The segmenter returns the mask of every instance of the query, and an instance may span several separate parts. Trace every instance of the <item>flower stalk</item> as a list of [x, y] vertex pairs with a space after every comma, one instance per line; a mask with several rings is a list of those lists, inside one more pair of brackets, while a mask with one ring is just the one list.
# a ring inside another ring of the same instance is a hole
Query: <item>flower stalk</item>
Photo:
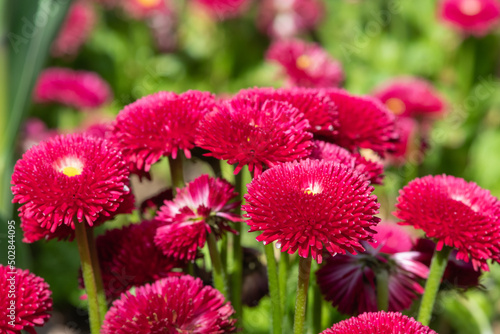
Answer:
[[183, 165], [182, 158], [180, 152], [176, 159], [173, 159], [170, 155], [168, 158], [170, 168], [171, 182], [172, 187], [174, 194], [176, 193], [176, 189], [184, 187], [185, 183], [184, 184]]
[[298, 279], [298, 283], [296, 301], [294, 323], [294, 334], [300, 334], [304, 333], [305, 316], [307, 307], [307, 298], [310, 276], [312, 258], [310, 257], [305, 258], [299, 257]]
[[224, 269], [222, 265], [220, 254], [218, 250], [216, 241], [214, 233], [208, 233], [207, 243], [212, 263], [213, 280], [215, 288], [221, 292], [227, 299], [228, 295], [226, 281], [226, 277]]
[[282, 313], [281, 308], [282, 306], [280, 298], [280, 290], [279, 285], [277, 268], [276, 261], [274, 255], [274, 247], [273, 243], [268, 243], [270, 244], [264, 245], [265, 254], [267, 263], [269, 287], [270, 294], [272, 307], [272, 334], [282, 334]]

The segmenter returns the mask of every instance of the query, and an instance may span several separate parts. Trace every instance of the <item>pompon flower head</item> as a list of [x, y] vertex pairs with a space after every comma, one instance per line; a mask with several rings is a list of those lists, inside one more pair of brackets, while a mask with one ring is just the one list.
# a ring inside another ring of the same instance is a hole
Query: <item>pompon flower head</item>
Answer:
[[357, 153], [352, 153], [340, 146], [322, 141], [316, 140], [314, 143], [313, 149], [310, 156], [311, 159], [323, 160], [327, 161], [336, 162], [346, 165], [366, 176], [366, 179], [370, 180], [371, 183], [378, 184], [382, 184], [384, 168], [382, 164], [376, 161], [369, 160]]
[[309, 131], [316, 135], [328, 137], [333, 137], [336, 133], [336, 129], [338, 126], [338, 114], [336, 106], [323, 91], [317, 89], [309, 88], [292, 87], [292, 88], [277, 89], [271, 88], [254, 88], [242, 90], [235, 96], [239, 98], [247, 98], [261, 104], [268, 100], [272, 100], [286, 102], [299, 110], [309, 122], [310, 127]]
[[88, 38], [94, 26], [96, 19], [94, 9], [91, 2], [81, 0], [74, 3], [70, 8], [66, 18], [61, 28], [59, 33], [52, 46], [52, 55], [56, 57], [73, 56], [77, 54], [80, 48]]
[[322, 19], [324, 11], [324, 4], [318, 0], [264, 0], [260, 2], [257, 20], [257, 24], [260, 30], [275, 38], [290, 38], [295, 36], [300, 33], [310, 30], [316, 27]]
[[332, 327], [322, 332], [321, 334], [400, 334], [438, 334], [428, 327], [423, 325], [414, 319], [397, 312], [389, 312], [379, 311], [381, 312], [364, 313], [357, 317], [355, 317], [339, 322]]
[[353, 315], [377, 310], [377, 299], [376, 292], [377, 276], [378, 271], [386, 271], [388, 276], [389, 296], [389, 311], [401, 311], [409, 308], [413, 302], [424, 290], [418, 280], [427, 277], [429, 269], [421, 260], [422, 253], [410, 251], [413, 246], [412, 239], [406, 232], [396, 225], [387, 223], [379, 225], [374, 228], [378, 233], [374, 235], [375, 243], [362, 242], [366, 251], [357, 255], [348, 254], [331, 257], [327, 257], [325, 263], [316, 273], [318, 285], [326, 300], [330, 301], [340, 312]]
[[395, 130], [395, 116], [378, 100], [372, 97], [351, 95], [346, 91], [338, 89], [327, 89], [327, 93], [330, 98], [338, 107], [339, 119], [339, 124], [338, 133], [333, 141], [338, 145], [343, 147], [351, 151], [355, 151], [359, 148], [367, 148], [372, 150], [383, 157], [386, 152], [392, 152], [395, 148], [395, 143], [398, 139]]
[[197, 145], [209, 151], [206, 155], [225, 160], [230, 164], [238, 163], [235, 174], [239, 172], [244, 165], [248, 165], [250, 171], [254, 170], [255, 176], [259, 175], [265, 167], [271, 167], [277, 164], [306, 157], [310, 154], [312, 134], [308, 132], [309, 123], [298, 109], [285, 102], [270, 100], [264, 102], [237, 97], [229, 101], [219, 104], [216, 111], [206, 115], [199, 128], [196, 141]]
[[232, 18], [241, 14], [250, 2], [250, 0], [195, 0], [194, 2], [199, 5], [215, 18], [221, 20]]
[[437, 251], [441, 250], [445, 245], [457, 249], [456, 258], [467, 262], [471, 261], [475, 269], [488, 270], [487, 259], [500, 262], [500, 202], [487, 190], [482, 189], [475, 183], [451, 176], [444, 175], [420, 177], [412, 181], [400, 191], [395, 216], [402, 220], [401, 224], [410, 225], [425, 232], [426, 236], [437, 241]]
[[110, 146], [109, 142], [101, 139], [80, 134], [74, 134], [65, 136], [59, 136], [31, 148], [23, 156], [15, 165], [11, 183], [14, 196], [13, 202], [21, 204], [20, 210], [25, 218], [36, 220], [41, 227], [50, 230], [53, 234], [60, 225], [67, 225], [74, 228], [74, 222], [85, 223], [92, 227], [101, 216], [109, 216], [118, 209], [125, 195], [129, 193], [128, 184], [129, 171], [120, 152]]
[[171, 277], [156, 281], [155, 283], [137, 288], [134, 294], [128, 292], [121, 295], [120, 299], [116, 300], [106, 315], [101, 334], [127, 334], [131, 333], [144, 334], [183, 333], [211, 334], [234, 333], [236, 320], [229, 318], [234, 314], [234, 310], [229, 302], [225, 302], [224, 296], [217, 290], [209, 286], [203, 286], [201, 279], [188, 276]]
[[235, 233], [226, 222], [242, 222], [240, 216], [231, 212], [238, 207], [240, 203], [234, 200], [237, 195], [233, 186], [223, 179], [212, 178], [205, 174], [189, 183], [183, 189], [178, 189], [177, 194], [173, 201], [165, 201], [156, 218], [165, 224], [157, 230], [154, 240], [157, 246], [167, 255], [182, 260], [195, 260], [198, 249], [205, 245], [207, 233], [214, 233], [219, 237], [224, 230]]
[[491, 31], [500, 19], [500, 3], [496, 0], [441, 0], [439, 4], [439, 15], [442, 21], [452, 26], [458, 30], [468, 35], [474, 35], [479, 37], [485, 35]]
[[122, 152], [131, 165], [131, 170], [148, 172], [152, 164], [156, 163], [162, 156], [172, 156], [175, 160], [179, 150], [183, 150], [187, 158], [191, 157], [190, 150], [194, 148], [195, 134], [199, 123], [206, 113], [210, 112], [214, 107], [214, 97], [210, 92], [188, 91], [181, 94], [177, 94], [170, 92], [161, 92], [144, 97], [128, 105], [118, 114], [111, 133], [110, 139]]
[[75, 71], [70, 69], [53, 67], [45, 70], [41, 73], [35, 88], [34, 94], [34, 98], [37, 103], [56, 103], [75, 108], [81, 110], [98, 108], [110, 100], [112, 94], [109, 86], [100, 76], [93, 72], [83, 71]]
[[445, 110], [445, 103], [439, 94], [431, 84], [427, 81], [419, 78], [408, 77], [406, 78], [398, 78], [390, 81], [376, 88], [373, 95], [384, 103], [388, 109], [398, 116], [411, 117], [427, 117], [434, 118], [443, 114]]
[[[43, 326], [45, 322], [49, 319], [53, 304], [51, 296], [52, 292], [49, 289], [49, 285], [40, 277], [36, 276], [28, 271], [0, 264], [0, 294], [2, 297], [0, 300], [0, 332], [8, 334], [21, 334], [23, 330], [31, 334], [36, 334], [35, 326]], [[11, 301], [15, 302], [14, 310], [11, 309]], [[14, 286], [15, 293], [11, 294]]]
[[266, 57], [268, 60], [276, 62], [282, 66], [288, 78], [289, 84], [293, 86], [313, 87], [317, 88], [328, 87], [338, 87], [344, 79], [343, 71], [340, 63], [332, 58], [326, 51], [317, 44], [304, 42], [299, 40], [281, 40], [273, 43], [268, 50]]
[[299, 162], [281, 164], [264, 172], [260, 177], [255, 178], [248, 186], [248, 194], [244, 196], [247, 202], [242, 209], [247, 212], [246, 217], [251, 218], [246, 223], [251, 227], [250, 232], [262, 232], [256, 239], [267, 244], [277, 240], [277, 246], [283, 252], [294, 253], [298, 251], [299, 256], [306, 258], [311, 255], [318, 263], [322, 262], [323, 250], [333, 255], [339, 253], [343, 254], [347, 252], [354, 253], [365, 250], [360, 241], [371, 239], [373, 231], [371, 227], [375, 226], [381, 219], [373, 216], [378, 213], [379, 205], [372, 193], [373, 189], [362, 175], [347, 166], [330, 162], [307, 159]]

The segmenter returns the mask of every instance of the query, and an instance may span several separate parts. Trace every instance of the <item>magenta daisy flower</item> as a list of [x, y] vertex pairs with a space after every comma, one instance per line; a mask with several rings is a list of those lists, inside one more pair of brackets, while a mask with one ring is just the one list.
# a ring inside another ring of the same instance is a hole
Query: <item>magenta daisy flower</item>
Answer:
[[285, 102], [270, 100], [263, 103], [244, 98], [236, 98], [220, 104], [215, 112], [209, 113], [201, 123], [195, 144], [211, 152], [205, 155], [225, 160], [230, 164], [239, 163], [235, 170], [235, 174], [239, 172], [244, 165], [248, 165], [250, 171], [254, 170], [255, 176], [259, 175], [265, 166], [271, 167], [279, 163], [296, 160], [310, 155], [312, 134], [307, 131], [309, 123], [298, 109]]
[[310, 255], [321, 264], [323, 249], [332, 254], [363, 251], [360, 240], [370, 240], [373, 232], [371, 228], [381, 220], [374, 216], [378, 211], [379, 206], [376, 202], [376, 197], [371, 194], [373, 189], [361, 174], [344, 165], [330, 162], [307, 159], [299, 162], [281, 164], [264, 172], [260, 177], [254, 179], [248, 186], [247, 204], [242, 207], [247, 212], [246, 217], [251, 218], [246, 223], [251, 227], [250, 232], [257, 231], [262, 232], [256, 239], [267, 244], [277, 240], [277, 246], [283, 252], [294, 253], [298, 251], [299, 256], [306, 258]]
[[242, 13], [247, 6], [251, 0], [195, 0], [195, 3], [197, 3], [211, 15], [218, 19], [222, 20], [234, 17]]
[[397, 135], [395, 131], [395, 116], [376, 99], [368, 96], [360, 96], [350, 95], [347, 91], [336, 89], [331, 89], [326, 91], [331, 100], [337, 105], [339, 114], [339, 124], [338, 133], [334, 141], [337, 144], [349, 150], [354, 151], [360, 148], [368, 148], [383, 156], [385, 152], [389, 152], [394, 150], [397, 139]]
[[340, 63], [332, 58], [326, 51], [317, 44], [304, 42], [299, 40], [281, 40], [273, 43], [269, 49], [266, 56], [268, 60], [276, 62], [281, 65], [288, 77], [289, 83], [293, 86], [314, 87], [318, 88], [325, 87], [338, 87], [344, 79], [343, 71]]
[[337, 145], [317, 140], [314, 143], [313, 149], [309, 158], [341, 163], [348, 166], [366, 176], [366, 179], [370, 180], [371, 183], [377, 184], [381, 184], [383, 179], [384, 166], [380, 163], [376, 161], [369, 160], [357, 153], [352, 153], [345, 149]]
[[12, 191], [14, 195], [13, 202], [21, 204], [20, 210], [24, 218], [36, 220], [41, 227], [50, 230], [53, 234], [60, 225], [67, 225], [74, 229], [75, 221], [93, 226], [98, 218], [105, 216], [109, 216], [118, 209], [125, 196], [129, 193], [128, 182], [129, 171], [119, 151], [111, 147], [107, 141], [97, 138], [79, 134], [60, 136], [34, 147], [27, 151], [20, 160], [16, 163], [12, 177]]
[[36, 276], [28, 271], [0, 264], [0, 294], [2, 297], [0, 300], [0, 333], [11, 334], [21, 334], [23, 330], [31, 334], [36, 334], [35, 326], [43, 326], [49, 319], [53, 304], [51, 296], [52, 292], [49, 289], [49, 285], [40, 277]]
[[454, 248], [458, 251], [456, 256], [457, 260], [471, 261], [475, 269], [489, 270], [486, 260], [490, 259], [500, 263], [500, 202], [487, 190], [482, 189], [475, 183], [451, 176], [444, 175], [420, 177], [412, 181], [400, 191], [400, 195], [398, 199], [396, 217], [402, 220], [401, 224], [413, 226], [417, 229], [421, 229], [425, 232], [427, 237], [435, 239], [437, 243], [437, 251], [441, 250], [445, 245]]
[[234, 200], [237, 196], [233, 186], [223, 179], [212, 178], [207, 175], [202, 175], [182, 188], [177, 190], [177, 194], [173, 201], [165, 201], [156, 218], [165, 224], [157, 230], [154, 240], [157, 246], [167, 255], [182, 260], [194, 260], [197, 254], [198, 248], [204, 248], [208, 232], [220, 236], [223, 231], [234, 232], [226, 222], [239, 222], [243, 221], [238, 215], [231, 212], [241, 204]]
[[410, 251], [413, 245], [411, 238], [407, 233], [396, 225], [384, 224], [374, 228], [378, 233], [374, 235], [375, 243], [363, 243], [366, 251], [357, 255], [348, 254], [331, 257], [327, 257], [325, 263], [316, 273], [318, 285], [326, 300], [330, 301], [341, 312], [347, 314], [359, 314], [365, 312], [377, 312], [377, 279], [376, 274], [380, 271], [387, 271], [389, 292], [389, 311], [401, 311], [409, 308], [413, 302], [424, 290], [418, 281], [427, 277], [429, 269], [421, 260], [422, 253]]
[[407, 77], [409, 78], [398, 78], [382, 85], [376, 89], [373, 95], [384, 103], [390, 111], [396, 115], [408, 117], [434, 117], [442, 115], [445, 109], [445, 105], [443, 100], [439, 94], [428, 81], [418, 78]]
[[321, 334], [396, 334], [438, 334], [428, 327], [423, 325], [414, 319], [400, 313], [379, 311], [375, 313], [364, 313], [357, 317], [355, 317], [339, 322], [332, 327], [322, 332]]
[[172, 156], [175, 160], [179, 150], [183, 150], [187, 158], [191, 157], [190, 151], [194, 146], [196, 129], [206, 113], [210, 112], [214, 106], [214, 96], [207, 92], [189, 91], [182, 94], [177, 94], [170, 92], [161, 92], [144, 97], [125, 107], [117, 116], [110, 139], [123, 153], [126, 158], [131, 164], [133, 169], [149, 171], [151, 165], [155, 163], [163, 156]]
[[441, 0], [439, 6], [439, 15], [441, 19], [463, 33], [478, 36], [483, 36], [490, 32], [498, 22], [500, 18], [500, 3], [496, 0]]
[[35, 88], [34, 94], [34, 98], [37, 103], [56, 103], [75, 108], [80, 110], [97, 108], [101, 106], [111, 99], [112, 94], [109, 85], [99, 76], [95, 72], [81, 71], [75, 71], [70, 69], [53, 67], [46, 69], [41, 73]]
[[235, 332], [235, 320], [230, 318], [234, 311], [230, 303], [226, 303], [223, 295], [215, 289], [209, 286], [204, 286], [200, 279], [189, 276], [171, 277], [157, 281], [151, 285], [147, 284], [136, 289], [134, 294], [128, 292], [121, 295], [120, 299], [116, 300], [106, 315], [101, 334], [128, 334], [132, 333], [143, 334], [182, 333], [213, 334], [231, 333]]

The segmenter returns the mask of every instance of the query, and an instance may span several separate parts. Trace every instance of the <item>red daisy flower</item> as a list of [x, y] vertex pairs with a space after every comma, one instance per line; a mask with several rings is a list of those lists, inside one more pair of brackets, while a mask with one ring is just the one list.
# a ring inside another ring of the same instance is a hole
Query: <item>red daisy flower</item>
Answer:
[[82, 1], [77, 1], [71, 6], [59, 33], [52, 46], [52, 55], [56, 57], [69, 56], [73, 56], [77, 54], [81, 46], [86, 42], [92, 31], [96, 21], [96, 17], [93, 6], [90, 2]]
[[242, 13], [247, 6], [250, 2], [250, 0], [195, 0], [195, 2], [202, 6], [208, 13], [212, 15], [221, 20], [234, 17]]
[[288, 103], [299, 110], [309, 122], [310, 127], [309, 131], [316, 135], [331, 137], [336, 134], [336, 129], [338, 126], [338, 113], [335, 105], [322, 90], [294, 87], [286, 89], [260, 88], [255, 88], [242, 90], [235, 96], [239, 98], [246, 98], [258, 102], [262, 105], [266, 100], [274, 100]]
[[125, 107], [116, 118], [110, 139], [122, 152], [131, 164], [133, 169], [149, 171], [151, 165], [155, 163], [163, 156], [171, 156], [176, 159], [178, 150], [183, 150], [187, 158], [191, 157], [190, 150], [194, 148], [195, 134], [200, 121], [214, 106], [214, 96], [207, 92], [189, 91], [179, 95], [171, 92], [161, 92], [144, 97]]
[[23, 330], [31, 334], [36, 334], [34, 326], [43, 326], [46, 321], [51, 317], [50, 312], [52, 309], [52, 303], [51, 292], [47, 283], [40, 277], [36, 276], [28, 271], [0, 264], [0, 294], [2, 297], [0, 300], [0, 332], [7, 334], [21, 334]]
[[101, 216], [109, 216], [118, 209], [125, 196], [129, 192], [128, 185], [129, 172], [121, 155], [117, 150], [111, 147], [107, 141], [101, 139], [80, 134], [75, 134], [64, 136], [59, 136], [32, 148], [25, 153], [22, 158], [16, 163], [12, 177], [12, 191], [14, 195], [13, 202], [23, 204], [20, 209], [24, 218], [36, 220], [41, 227], [49, 230], [54, 233], [59, 226], [68, 225], [74, 229], [74, 221], [85, 222], [92, 227]]
[[242, 207], [247, 212], [246, 217], [251, 218], [246, 223], [251, 227], [250, 232], [258, 231], [262, 232], [256, 239], [267, 244], [277, 240], [277, 246], [283, 252], [294, 253], [298, 250], [299, 256], [306, 258], [310, 254], [318, 263], [322, 262], [323, 248], [331, 254], [361, 251], [365, 250], [359, 241], [371, 239], [373, 231], [371, 228], [381, 220], [374, 216], [378, 211], [379, 206], [376, 202], [376, 197], [370, 194], [374, 190], [362, 175], [348, 167], [337, 163], [307, 159], [299, 162], [281, 164], [264, 172], [260, 177], [254, 179], [248, 186], [247, 204]]
[[475, 269], [489, 270], [486, 260], [490, 259], [500, 263], [500, 202], [487, 190], [482, 189], [475, 183], [451, 176], [444, 175], [420, 177], [412, 181], [399, 192], [396, 216], [402, 220], [401, 225], [412, 225], [417, 229], [422, 229], [429, 238], [437, 239], [437, 250], [441, 250], [445, 244], [458, 250], [456, 258], [467, 262], [471, 261]]
[[339, 114], [339, 124], [338, 133], [334, 141], [337, 144], [354, 152], [358, 148], [368, 148], [383, 156], [386, 151], [394, 151], [397, 139], [397, 135], [395, 131], [395, 116], [376, 99], [366, 96], [360, 96], [350, 95], [347, 91], [336, 89], [330, 89], [326, 91], [331, 100], [337, 105]]
[[455, 28], [466, 34], [478, 36], [482, 36], [491, 31], [498, 22], [500, 18], [500, 3], [496, 0], [441, 0], [439, 6], [439, 14], [441, 19]]
[[281, 65], [285, 71], [292, 86], [317, 87], [338, 87], [344, 79], [343, 71], [340, 63], [330, 57], [328, 53], [317, 44], [304, 42], [299, 40], [280, 40], [272, 44], [267, 53], [266, 58], [271, 61], [275, 61]]
[[165, 201], [157, 215], [158, 219], [165, 224], [156, 231], [155, 244], [167, 255], [182, 260], [194, 260], [197, 254], [197, 250], [205, 245], [207, 233], [215, 233], [217, 237], [224, 231], [234, 232], [226, 221], [237, 222], [243, 221], [239, 216], [231, 211], [238, 207], [240, 202], [231, 201], [237, 197], [234, 187], [225, 180], [212, 178], [205, 174], [192, 181], [183, 188], [177, 190], [177, 195], [173, 201]]
[[330, 301], [341, 312], [347, 314], [359, 314], [365, 312], [377, 312], [376, 283], [377, 279], [376, 274], [380, 271], [387, 271], [389, 290], [389, 311], [401, 311], [409, 308], [414, 300], [425, 290], [418, 282], [419, 279], [427, 277], [429, 269], [425, 264], [420, 261], [421, 253], [409, 251], [413, 245], [411, 238], [407, 233], [396, 225], [384, 224], [374, 228], [378, 233], [374, 235], [375, 243], [369, 243], [363, 242], [366, 251], [358, 255], [346, 254], [340, 254], [334, 257], [327, 257], [325, 263], [316, 273], [318, 285], [326, 300]]
[[317, 140], [314, 143], [313, 149], [309, 158], [341, 163], [348, 166], [366, 176], [366, 179], [370, 180], [371, 183], [377, 184], [381, 184], [383, 179], [384, 166], [380, 163], [376, 161], [369, 160], [357, 153], [351, 153], [347, 150], [337, 145]]
[[109, 85], [99, 76], [95, 72], [81, 71], [74, 71], [70, 69], [60, 68], [55, 67], [46, 69], [41, 73], [35, 88], [34, 94], [34, 98], [37, 103], [57, 103], [81, 110], [98, 108], [108, 101], [109, 101], [112, 95]]
[[445, 107], [444, 102], [440, 95], [428, 81], [418, 78], [407, 77], [409, 78], [398, 78], [384, 84], [377, 88], [373, 94], [376, 98], [380, 99], [387, 107], [391, 111], [396, 115], [408, 117], [433, 117], [443, 114]]
[[244, 165], [248, 165], [251, 172], [255, 166], [255, 177], [262, 172], [264, 166], [271, 167], [279, 163], [298, 159], [310, 155], [312, 134], [306, 131], [309, 127], [309, 123], [300, 111], [288, 103], [270, 100], [263, 103], [244, 98], [236, 98], [220, 104], [215, 112], [209, 113], [201, 123], [195, 144], [212, 152], [205, 155], [225, 160], [230, 164], [239, 163], [235, 170], [236, 175]]
[[234, 311], [230, 303], [226, 303], [223, 295], [215, 289], [209, 286], [204, 286], [200, 279], [189, 276], [171, 277], [157, 281], [151, 285], [147, 284], [136, 289], [134, 294], [128, 292], [121, 295], [120, 299], [115, 301], [105, 317], [102, 334], [128, 334], [132, 333], [143, 334], [184, 333], [211, 334], [234, 333], [235, 329], [234, 325], [236, 321], [230, 318]]
[[291, 38], [298, 34], [315, 28], [323, 17], [324, 9], [324, 4], [318, 0], [290, 0], [286, 1], [278, 0], [263, 0], [260, 4], [257, 20], [258, 27], [264, 32], [273, 37], [280, 38]]
[[423, 325], [414, 319], [400, 313], [379, 311], [375, 313], [364, 313], [357, 317], [355, 317], [339, 322], [332, 327], [322, 332], [321, 334], [371, 334], [375, 333], [380, 334], [438, 334], [428, 327]]

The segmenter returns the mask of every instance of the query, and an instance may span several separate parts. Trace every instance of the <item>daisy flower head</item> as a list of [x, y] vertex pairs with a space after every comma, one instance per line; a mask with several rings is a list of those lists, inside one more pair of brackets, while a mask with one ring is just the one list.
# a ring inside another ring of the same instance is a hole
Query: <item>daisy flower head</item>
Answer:
[[295, 86], [312, 87], [319, 88], [338, 87], [344, 79], [344, 75], [342, 67], [340, 63], [332, 58], [322, 47], [314, 43], [310, 43], [298, 40], [280, 40], [273, 43], [267, 52], [266, 58], [270, 61], [277, 62], [283, 69], [287, 76], [290, 85]]
[[120, 149], [131, 165], [131, 170], [148, 172], [152, 164], [156, 163], [162, 156], [171, 156], [176, 159], [179, 150], [183, 150], [187, 158], [191, 158], [190, 150], [194, 147], [196, 129], [204, 115], [214, 108], [214, 97], [210, 92], [188, 91], [181, 94], [177, 94], [170, 92], [160, 92], [142, 98], [126, 106], [118, 115], [115, 121], [110, 135], [110, 139], [116, 147]]
[[446, 245], [457, 250], [456, 258], [467, 262], [471, 261], [475, 269], [489, 270], [486, 260], [490, 259], [500, 263], [500, 202], [487, 190], [482, 189], [475, 183], [451, 176], [445, 175], [419, 177], [412, 181], [400, 191], [395, 216], [402, 220], [402, 225], [411, 225], [417, 229], [422, 229], [428, 238], [435, 239], [437, 243], [436, 250], [440, 250]]
[[165, 255], [178, 259], [191, 261], [195, 259], [199, 248], [204, 248], [208, 232], [220, 236], [225, 230], [234, 233], [227, 221], [236, 222], [242, 221], [238, 214], [231, 212], [241, 204], [234, 200], [237, 196], [233, 186], [225, 180], [217, 178], [212, 178], [205, 174], [189, 183], [183, 189], [178, 189], [176, 197], [171, 201], [165, 201], [156, 218], [164, 224], [158, 229], [154, 238], [155, 244], [162, 250]]
[[229, 318], [234, 314], [234, 310], [229, 302], [225, 302], [224, 296], [217, 290], [209, 286], [203, 286], [201, 279], [187, 276], [171, 277], [159, 280], [151, 284], [147, 284], [136, 289], [134, 294], [128, 292], [121, 295], [120, 299], [116, 300], [106, 315], [101, 334], [127, 334], [131, 333], [144, 334], [183, 333], [212, 334], [234, 333], [236, 320]]
[[379, 205], [375, 196], [371, 194], [373, 190], [364, 176], [347, 166], [330, 162], [307, 159], [299, 162], [281, 164], [264, 172], [260, 177], [255, 178], [248, 186], [248, 194], [244, 196], [247, 202], [242, 209], [247, 212], [246, 217], [250, 218], [246, 223], [251, 227], [250, 232], [262, 232], [256, 239], [267, 244], [277, 240], [276, 246], [283, 252], [294, 253], [298, 251], [299, 256], [306, 258], [311, 254], [312, 258], [321, 264], [324, 250], [333, 255], [339, 253], [343, 254], [347, 252], [354, 253], [365, 250], [360, 241], [372, 239], [373, 227], [381, 220], [374, 216], [378, 211]]
[[467, 35], [473, 35], [479, 37], [483, 36], [490, 32], [497, 24], [500, 18], [500, 3], [496, 0], [441, 0], [439, 4], [439, 15], [441, 20]]
[[20, 211], [23, 218], [36, 220], [40, 227], [47, 229], [54, 233], [59, 226], [66, 225], [74, 229], [74, 222], [85, 223], [89, 226], [93, 226], [99, 218], [104, 216], [108, 217], [117, 210], [130, 190], [128, 186], [129, 171], [121, 154], [105, 140], [80, 134], [58, 136], [31, 148], [23, 156], [15, 165], [11, 183], [14, 196], [13, 202], [21, 204]]
[[283, 162], [291, 161], [306, 157], [310, 154], [312, 134], [307, 131], [311, 125], [300, 111], [288, 103], [272, 100], [268, 100], [263, 103], [258, 100], [236, 97], [233, 99], [219, 104], [215, 111], [207, 115], [200, 125], [196, 141], [197, 145], [209, 151], [206, 155], [225, 160], [230, 164], [238, 163], [235, 174], [239, 172], [244, 165], [248, 165], [250, 171], [254, 171], [255, 176], [259, 175], [265, 167], [270, 167]]
[[0, 301], [0, 332], [8, 334], [21, 334], [23, 330], [31, 334], [36, 334], [35, 326], [42, 326], [47, 322], [51, 315], [53, 302], [51, 296], [52, 292], [49, 289], [49, 285], [40, 277], [36, 276], [28, 271], [0, 264], [0, 294], [2, 297]]

